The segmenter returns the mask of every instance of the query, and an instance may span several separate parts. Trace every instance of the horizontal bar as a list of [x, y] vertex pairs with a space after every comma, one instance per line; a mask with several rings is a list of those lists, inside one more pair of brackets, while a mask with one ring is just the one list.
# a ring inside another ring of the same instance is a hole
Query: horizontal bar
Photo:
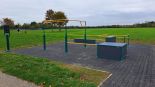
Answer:
[[96, 46], [96, 44], [93, 44], [81, 43], [69, 42], [66, 43], [70, 44], [74, 44], [85, 45], [85, 44], [88, 45], [92, 46]]

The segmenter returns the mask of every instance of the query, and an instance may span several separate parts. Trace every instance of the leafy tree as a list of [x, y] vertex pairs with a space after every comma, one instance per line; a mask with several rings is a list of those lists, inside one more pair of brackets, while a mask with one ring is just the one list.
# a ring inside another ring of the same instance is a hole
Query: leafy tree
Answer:
[[25, 23], [22, 25], [23, 29], [27, 29], [30, 28], [30, 25]]
[[3, 21], [5, 25], [10, 25], [8, 26], [13, 27], [14, 25], [14, 21], [12, 19], [8, 18], [3, 18]]
[[19, 24], [14, 25], [15, 28], [21, 28], [21, 25]]
[[[54, 17], [56, 20], [61, 19], [67, 19], [67, 17], [64, 12], [58, 11], [59, 12], [55, 12]], [[61, 22], [57, 24], [60, 26], [63, 26], [68, 22], [66, 21], [65, 22]]]
[[[67, 19], [67, 17], [64, 12], [60, 11], [58, 11], [56, 12], [50, 9], [50, 11], [49, 9], [46, 13], [46, 18], [45, 16], [46, 20], [56, 20], [63, 19]], [[48, 25], [50, 26], [51, 25], [55, 27], [62, 27], [67, 24], [68, 21], [63, 21], [65, 22], [53, 22], [52, 24], [52, 22]], [[61, 31], [61, 29], [58, 30]]]
[[[64, 12], [60, 11], [56, 12], [55, 11], [54, 17], [56, 20], [61, 19], [67, 19], [67, 17]], [[58, 27], [62, 27], [68, 23], [68, 21], [63, 21], [65, 22], [60, 22], [56, 23], [57, 28]], [[59, 28], [59, 31], [61, 31], [61, 28]]]
[[46, 18], [44, 19], [49, 20], [54, 20], [54, 13], [55, 13], [52, 9], [48, 9], [50, 10], [47, 10], [46, 14]]
[[33, 23], [32, 21], [30, 25], [33, 26], [37, 25], [38, 24], [34, 21]]

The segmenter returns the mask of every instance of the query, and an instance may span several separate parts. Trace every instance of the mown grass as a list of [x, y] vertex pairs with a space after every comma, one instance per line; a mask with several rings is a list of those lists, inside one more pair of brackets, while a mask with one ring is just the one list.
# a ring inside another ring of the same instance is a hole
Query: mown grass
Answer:
[[[28, 56], [18, 55], [14, 54], [10, 54], [0, 53], [0, 71], [2, 71], [11, 75], [13, 75], [28, 81], [33, 82], [38, 85], [44, 85], [47, 87], [50, 85], [53, 87], [96, 87], [99, 83], [102, 80], [110, 74], [97, 71], [87, 69], [79, 67], [73, 65], [69, 65], [57, 62], [50, 61], [44, 58], [35, 58]], [[96, 28], [87, 30], [87, 34], [90, 35], [98, 35], [102, 34], [113, 35], [120, 35], [129, 34], [130, 36], [130, 42], [133, 44], [155, 44], [155, 29], [153, 28], [118, 28], [98, 29], [94, 29]], [[23, 31], [18, 33], [17, 31], [13, 30], [11, 30], [10, 42], [11, 46], [12, 49], [24, 47], [29, 47], [33, 46], [42, 45], [42, 31], [40, 30], [27, 30], [27, 34]], [[60, 42], [58, 41], [63, 41], [64, 37], [64, 31], [60, 32], [53, 32], [50, 30], [46, 30], [46, 39], [48, 44], [53, 43]], [[0, 30], [0, 50], [4, 50], [5, 48], [5, 38], [2, 30]], [[84, 30], [80, 29], [71, 29], [73, 30], [69, 30], [68, 34], [79, 35], [83, 35]], [[69, 39], [76, 38], [80, 38], [82, 37], [74, 36], [70, 36]], [[98, 39], [105, 39], [103, 38], [93, 37], [93, 39], [97, 38]]]
[[0, 53], [0, 71], [17, 77], [28, 81], [33, 82], [38, 85], [41, 85], [45, 87], [95, 87], [111, 73], [97, 71], [84, 68], [71, 65], [64, 64], [59, 62], [49, 61], [48, 59], [42, 58], [36, 58], [28, 56], [5, 53]]
[[[103, 28], [99, 29], [96, 28], [92, 29], [88, 29], [87, 32], [88, 35], [97, 35], [101, 34], [114, 35], [120, 35], [129, 34], [130, 36], [130, 42], [134, 44], [155, 44], [155, 28], [109, 28], [107, 29]], [[12, 30], [10, 40], [11, 48], [17, 48], [33, 46], [40, 45], [42, 44], [42, 31], [40, 30], [27, 30], [27, 33], [26, 33], [23, 31], [18, 33], [16, 30]], [[64, 31], [60, 32], [54, 31], [56, 32], [52, 32], [52, 30], [46, 30], [47, 43], [53, 43], [61, 41], [65, 40], [64, 39]], [[2, 30], [0, 30], [0, 49], [5, 49], [5, 38]], [[73, 30], [69, 30], [69, 34], [79, 34], [83, 35], [84, 31], [85, 30], [79, 29], [71, 29]], [[80, 37], [74, 36], [70, 36], [70, 38], [78, 38]], [[93, 39], [97, 38], [99, 37], [95, 37]], [[102, 39], [104, 38], [99, 38]]]

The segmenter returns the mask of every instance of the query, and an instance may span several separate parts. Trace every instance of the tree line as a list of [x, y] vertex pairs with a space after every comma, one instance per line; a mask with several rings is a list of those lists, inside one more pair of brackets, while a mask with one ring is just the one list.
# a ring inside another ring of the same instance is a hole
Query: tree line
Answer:
[[[30, 23], [19, 24], [15, 24], [13, 19], [9, 18], [3, 18], [1, 22], [1, 26], [0, 26], [1, 28], [3, 24], [8, 25], [13, 29], [18, 29], [16, 28], [25, 29], [32, 29], [47, 28], [55, 28], [62, 27], [67, 24], [67, 21], [59, 23], [55, 22], [46, 24], [44, 24], [41, 22], [36, 22], [34, 21]], [[64, 19], [68, 19], [64, 12], [60, 11], [54, 11], [51, 9], [50, 9], [46, 11], [45, 16], [45, 20], [51, 20]]]
[[[9, 18], [3, 18], [1, 22], [1, 23], [9, 25], [12, 29], [18, 29], [16, 28], [23, 29], [38, 29], [43, 28], [52, 29], [56, 29], [56, 28], [60, 29], [60, 27], [64, 27], [64, 24], [65, 26], [68, 22], [69, 21], [61, 22], [56, 22], [45, 24], [44, 24], [41, 22], [36, 22], [34, 21], [30, 23], [19, 24], [15, 24], [13, 19]], [[150, 21], [152, 22], [138, 23], [131, 25], [108, 25], [106, 26], [107, 25], [99, 26], [86, 26], [86, 28], [134, 28], [149, 27], [155, 27], [155, 21]], [[45, 16], [45, 20], [51, 20], [64, 19], [68, 19], [64, 12], [60, 11], [54, 11], [51, 9], [50, 9], [46, 11]], [[68, 28], [81, 28], [83, 27], [75, 26], [68, 26]], [[1, 25], [0, 27], [2, 27]]]

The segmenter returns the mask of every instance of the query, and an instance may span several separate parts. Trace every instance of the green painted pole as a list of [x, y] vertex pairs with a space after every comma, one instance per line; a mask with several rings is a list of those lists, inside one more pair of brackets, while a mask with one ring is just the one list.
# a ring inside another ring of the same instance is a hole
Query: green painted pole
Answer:
[[128, 46], [130, 43], [130, 35], [128, 35]]
[[42, 28], [43, 32], [43, 48], [45, 52], [46, 49], [46, 36], [44, 28]]
[[[84, 47], [86, 48], [87, 47], [86, 43], [87, 45], [87, 29], [85, 27], [84, 38], [85, 42]], [[85, 21], [85, 25], [86, 27], [86, 23]]]
[[68, 34], [67, 27], [65, 25], [65, 32], [64, 39], [65, 45], [64, 43], [65, 47], [64, 45], [65, 49], [65, 53], [68, 53], [68, 37], [67, 32]]
[[126, 37], [124, 35], [124, 44], [126, 41]]
[[6, 38], [6, 51], [9, 52], [10, 50], [10, 42], [9, 37], [9, 33], [7, 33], [5, 34]]

